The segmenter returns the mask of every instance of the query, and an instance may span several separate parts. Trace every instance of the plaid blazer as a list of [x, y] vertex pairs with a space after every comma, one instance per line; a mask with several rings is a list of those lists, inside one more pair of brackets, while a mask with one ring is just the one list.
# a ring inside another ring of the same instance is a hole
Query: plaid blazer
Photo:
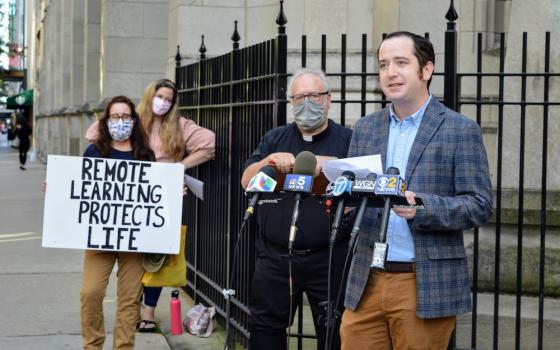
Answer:
[[[455, 315], [471, 311], [471, 289], [462, 230], [482, 225], [490, 218], [492, 211], [492, 191], [486, 153], [482, 140], [480, 128], [475, 122], [447, 108], [433, 97], [426, 110], [410, 152], [406, 172], [406, 181], [410, 190], [423, 200], [425, 208], [417, 210], [415, 218], [409, 222], [415, 245], [417, 300], [416, 315], [421, 318], [434, 318]], [[370, 274], [373, 245], [378, 237], [382, 209], [368, 209], [364, 216], [347, 283], [345, 306], [353, 311], [358, 307]], [[385, 166], [390, 118], [389, 107], [360, 119], [356, 124], [349, 151], [349, 157], [374, 154], [380, 154]]]

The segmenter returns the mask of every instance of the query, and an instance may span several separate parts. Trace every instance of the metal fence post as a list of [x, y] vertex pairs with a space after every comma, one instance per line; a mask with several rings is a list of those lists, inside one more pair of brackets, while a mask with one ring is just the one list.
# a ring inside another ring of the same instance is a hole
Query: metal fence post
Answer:
[[175, 74], [175, 83], [178, 84], [179, 82], [179, 69], [181, 65], [181, 60], [182, 58], [180, 52], [180, 47], [181, 46], [177, 45], [177, 50], [175, 58], [176, 65]]
[[[239, 185], [235, 178], [238, 169], [234, 166], [234, 159], [238, 159], [240, 155], [238, 143], [233, 140], [234, 136], [237, 132], [236, 124], [239, 122], [236, 108], [234, 105], [238, 100], [238, 92], [239, 88], [236, 82], [240, 79], [239, 56], [239, 42], [241, 38], [238, 32], [237, 25], [238, 21], [234, 20], [234, 31], [231, 37], [233, 44], [233, 50], [229, 53], [230, 75], [228, 78], [230, 83], [228, 101], [229, 105], [228, 126], [228, 135], [230, 152], [228, 152], [227, 166], [229, 174], [228, 202], [231, 202], [236, 196], [237, 188]], [[226, 272], [226, 280], [225, 285], [227, 291], [233, 290], [235, 294], [240, 286], [235, 283], [232, 277], [236, 273], [235, 254], [235, 243], [238, 239], [241, 232], [237, 232], [236, 225], [237, 219], [230, 209], [228, 220], [227, 249]], [[235, 337], [232, 333], [231, 319], [237, 319], [232, 309], [232, 303], [231, 299], [235, 296], [230, 294], [226, 301], [226, 343], [227, 349], [235, 349]]]
[[205, 46], [204, 39], [204, 35], [201, 35], [201, 44], [199, 48], [200, 58], [201, 61], [205, 59], [206, 57], [205, 53], [207, 50]]
[[[457, 41], [456, 20], [458, 19], [458, 15], [454, 7], [454, 0], [451, 0], [450, 5], [445, 17], [448, 21], [447, 25], [447, 29], [445, 33], [445, 39], [444, 86], [444, 104], [449, 108], [453, 110], [457, 110]], [[452, 350], [456, 348], [456, 327], [451, 336], [447, 349]]]
[[444, 75], [444, 104], [455, 111], [457, 107], [457, 34], [455, 21], [458, 19], [458, 15], [454, 7], [454, 0], [451, 0], [450, 6], [445, 16], [448, 21], [447, 25], [447, 29], [445, 33], [445, 52]]
[[287, 38], [285, 24], [288, 22], [283, 9], [283, 0], [280, 0], [280, 10], [275, 23], [278, 25], [278, 34], [276, 38], [276, 74], [277, 76], [275, 90], [275, 101], [276, 101], [274, 113], [274, 126], [284, 125], [286, 123], [287, 83]]

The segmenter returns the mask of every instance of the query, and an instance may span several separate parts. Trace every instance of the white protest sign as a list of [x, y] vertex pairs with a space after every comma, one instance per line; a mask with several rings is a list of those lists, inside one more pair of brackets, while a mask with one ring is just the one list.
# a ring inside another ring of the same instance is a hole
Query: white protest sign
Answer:
[[47, 168], [42, 247], [104, 250], [113, 251], [179, 254], [182, 207], [183, 166], [179, 164], [132, 161], [101, 158], [89, 158], [49, 155]]

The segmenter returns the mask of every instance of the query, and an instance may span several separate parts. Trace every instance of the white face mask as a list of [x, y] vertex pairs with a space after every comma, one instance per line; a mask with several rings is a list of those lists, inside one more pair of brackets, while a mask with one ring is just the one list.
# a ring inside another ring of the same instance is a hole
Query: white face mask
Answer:
[[167, 113], [171, 107], [171, 103], [162, 99], [162, 98], [158, 97], [154, 97], [152, 103], [152, 110], [154, 114], [159, 115], [163, 115]]
[[130, 138], [134, 125], [134, 120], [129, 120], [125, 121], [121, 119], [117, 120], [118, 121], [108, 120], [107, 123], [108, 129], [111, 136], [113, 140], [118, 141], [124, 141]]

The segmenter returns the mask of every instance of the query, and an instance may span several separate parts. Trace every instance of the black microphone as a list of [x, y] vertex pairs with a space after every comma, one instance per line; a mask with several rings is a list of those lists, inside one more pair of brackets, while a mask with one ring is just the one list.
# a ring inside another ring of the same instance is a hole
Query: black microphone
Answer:
[[295, 193], [295, 200], [291, 222], [290, 228], [288, 249], [291, 251], [293, 247], [297, 229], [297, 221], [299, 214], [299, 206], [302, 198], [302, 194], [311, 192], [317, 160], [314, 154], [308, 151], [303, 151], [298, 154], [295, 159], [294, 169], [292, 174], [287, 174], [283, 186], [284, 191]]
[[[338, 311], [334, 312], [333, 309], [332, 297], [333, 265], [333, 258], [337, 235], [345, 208], [346, 198], [351, 197], [351, 191], [352, 183], [355, 178], [355, 174], [351, 171], [344, 171], [339, 178], [338, 178], [327, 187], [326, 196], [332, 197], [338, 200], [335, 216], [333, 221], [329, 244], [328, 274], [327, 289], [326, 314], [326, 335], [325, 337], [327, 341], [325, 349], [330, 349], [330, 343], [331, 333], [334, 332], [333, 327], [339, 315]], [[322, 305], [323, 303], [318, 304]]]
[[252, 193], [253, 194], [244, 215], [243, 221], [247, 221], [254, 212], [254, 209], [259, 199], [261, 193], [273, 192], [277, 183], [278, 175], [274, 167], [268, 165], [261, 168], [259, 172], [251, 179], [247, 187], [246, 192], [248, 194]]
[[405, 199], [404, 194], [406, 190], [406, 184], [399, 175], [399, 169], [394, 167], [387, 168], [387, 173], [378, 176], [375, 188], [375, 194], [384, 199], [383, 211], [379, 233], [379, 240], [374, 243], [373, 256], [371, 266], [373, 268], [383, 270], [385, 269], [388, 253], [388, 243], [386, 243], [386, 236], [392, 203], [394, 199], [401, 197], [401, 199]]
[[338, 178], [333, 182], [331, 195], [338, 199], [337, 207], [335, 212], [335, 216], [333, 221], [331, 233], [331, 245], [335, 245], [334, 244], [336, 240], [336, 235], [338, 231], [342, 217], [344, 213], [346, 198], [351, 195], [351, 191], [352, 183], [355, 178], [355, 174], [351, 171], [344, 171], [339, 178]]
[[384, 206], [380, 229], [380, 241], [385, 243], [385, 238], [387, 231], [393, 199], [396, 197], [404, 197], [406, 189], [406, 184], [403, 179], [399, 176], [400, 172], [398, 168], [394, 167], [389, 167], [386, 174], [379, 175], [375, 187], [375, 194], [384, 198]]
[[377, 174], [373, 173], [369, 173], [364, 179], [358, 179], [354, 181], [353, 185], [351, 190], [354, 195], [360, 195], [360, 202], [356, 216], [354, 221], [354, 225], [351, 234], [349, 244], [349, 249], [352, 249], [358, 234], [359, 233], [362, 220], [368, 205], [368, 203], [370, 196], [374, 195], [375, 185], [377, 177]]

